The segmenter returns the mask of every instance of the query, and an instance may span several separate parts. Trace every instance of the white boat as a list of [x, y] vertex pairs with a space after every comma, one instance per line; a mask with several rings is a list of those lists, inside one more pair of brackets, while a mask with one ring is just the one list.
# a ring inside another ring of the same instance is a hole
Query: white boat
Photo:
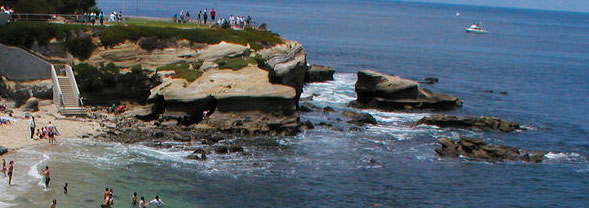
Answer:
[[483, 34], [489, 33], [488, 32], [488, 30], [480, 26], [480, 24], [474, 23], [469, 27], [464, 30], [468, 33]]

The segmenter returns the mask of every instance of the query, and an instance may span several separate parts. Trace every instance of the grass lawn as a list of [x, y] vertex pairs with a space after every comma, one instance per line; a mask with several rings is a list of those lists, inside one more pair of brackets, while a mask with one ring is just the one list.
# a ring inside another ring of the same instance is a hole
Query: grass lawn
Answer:
[[146, 26], [151, 27], [168, 28], [191, 29], [209, 29], [208, 25], [197, 24], [191, 23], [176, 23], [171, 21], [171, 17], [169, 20], [163, 19], [150, 19], [134, 18], [130, 18], [124, 22], [118, 23], [110, 23], [112, 24], [119, 25]]

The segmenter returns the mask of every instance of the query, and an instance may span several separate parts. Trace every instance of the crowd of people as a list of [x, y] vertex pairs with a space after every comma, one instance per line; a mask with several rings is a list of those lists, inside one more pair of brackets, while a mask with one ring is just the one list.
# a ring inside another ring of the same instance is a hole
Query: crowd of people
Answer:
[[[252, 24], [252, 18], [248, 15], [247, 17], [230, 15], [228, 18], [217, 18], [217, 12], [214, 8], [210, 9], [206, 8], [197, 12], [196, 18], [192, 22], [198, 24], [210, 24], [217, 27], [226, 28], [238, 28], [242, 29]], [[189, 11], [182, 10], [178, 13], [175, 13], [172, 18], [173, 22], [180, 23], [191, 23], [191, 15]]]
[[105, 20], [109, 22], [120, 22], [124, 21], [124, 19], [123, 12], [119, 11], [114, 11], [109, 14], [108, 19], [107, 18], [103, 12], [95, 13], [97, 12], [86, 12], [79, 16], [78, 15], [77, 21], [82, 23], [94, 25], [99, 23], [100, 25], [104, 25]]
[[12, 8], [6, 7], [2, 5], [0, 5], [0, 12], [6, 14], [11, 15], [9, 14], [14, 14], [14, 10]]

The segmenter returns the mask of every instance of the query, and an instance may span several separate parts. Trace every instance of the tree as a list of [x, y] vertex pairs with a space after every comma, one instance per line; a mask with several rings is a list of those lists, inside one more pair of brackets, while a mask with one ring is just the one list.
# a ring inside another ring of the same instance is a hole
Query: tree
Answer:
[[1, 5], [5, 5], [13, 8], [18, 13], [53, 13], [70, 14], [72, 13], [89, 11], [91, 9], [96, 6], [95, 0], [5, 0], [0, 2]]

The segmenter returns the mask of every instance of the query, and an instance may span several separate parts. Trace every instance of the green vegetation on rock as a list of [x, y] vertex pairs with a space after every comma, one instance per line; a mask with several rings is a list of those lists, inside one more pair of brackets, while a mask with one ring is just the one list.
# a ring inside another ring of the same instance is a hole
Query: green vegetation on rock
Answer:
[[134, 66], [131, 68], [131, 72], [125, 73], [119, 73], [120, 69], [121, 68], [111, 63], [104, 65], [96, 67], [86, 63], [82, 63], [72, 67], [80, 90], [86, 98], [88, 98], [91, 103], [110, 104], [112, 102], [123, 100], [132, 100], [142, 102], [146, 101], [150, 93], [150, 89], [162, 82], [157, 74], [150, 76], [142, 70], [140, 65]]
[[[175, 64], [171, 64], [159, 67], [158, 67], [156, 71], [172, 71], [176, 72], [174, 77], [181, 78], [185, 79], [190, 82], [194, 81], [200, 77], [201, 75], [202, 77], [203, 72], [199, 69], [203, 62], [198, 62], [190, 64], [186, 63]], [[192, 69], [191, 67], [192, 64]]]
[[276, 34], [270, 32], [250, 29], [240, 31], [225, 29], [205, 28], [197, 27], [190, 29], [177, 28], [172, 26], [162, 29], [162, 25], [154, 26], [125, 25], [103, 26], [95, 26], [72, 24], [58, 24], [43, 22], [38, 22], [18, 21], [0, 27], [0, 43], [16, 46], [23, 46], [29, 48], [35, 43], [42, 46], [47, 45], [51, 39], [55, 38], [59, 40], [65, 41], [68, 49], [74, 56], [83, 60], [89, 57], [91, 53], [90, 49], [94, 49], [91, 44], [90, 37], [98, 37], [102, 45], [108, 47], [112, 47], [128, 40], [135, 42], [139, 42], [144, 49], [149, 50], [165, 47], [165, 41], [174, 41], [182, 39], [186, 39], [192, 42], [197, 43], [216, 44], [223, 41], [244, 45], [248, 44], [254, 49], [259, 49], [276, 45], [282, 43], [282, 39]]
[[257, 62], [255, 58], [251, 57], [236, 57], [232, 58], [225, 58], [217, 60], [213, 62], [219, 65], [219, 69], [226, 69], [239, 70], [249, 65], [247, 64], [257, 64]]

